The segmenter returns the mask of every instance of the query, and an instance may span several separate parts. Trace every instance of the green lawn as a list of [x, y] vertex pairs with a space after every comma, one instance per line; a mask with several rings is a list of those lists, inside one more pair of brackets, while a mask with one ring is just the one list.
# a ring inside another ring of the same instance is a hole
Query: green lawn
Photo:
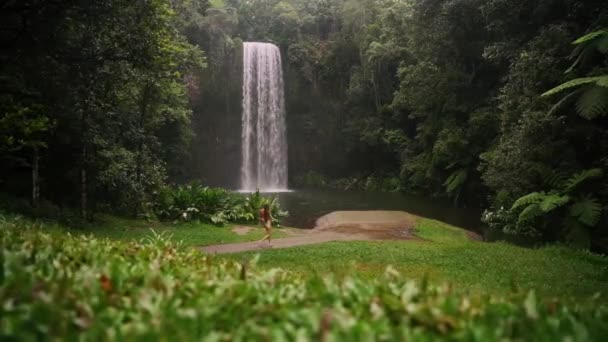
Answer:
[[505, 243], [489, 243], [470, 240], [464, 231], [436, 221], [420, 219], [415, 230], [422, 241], [388, 242], [338, 242], [288, 249], [266, 250], [261, 253], [244, 253], [228, 256], [240, 260], [251, 258], [258, 254], [261, 267], [279, 267], [306, 274], [313, 273], [323, 274], [330, 273], [340, 276], [359, 274], [368, 277], [376, 277], [384, 273], [387, 265], [391, 265], [406, 278], [421, 280], [427, 279], [434, 283], [449, 282], [459, 291], [488, 292], [503, 294], [514, 291], [525, 291], [534, 288], [543, 296], [575, 297], [584, 298], [603, 291], [603, 300], [608, 301], [608, 257], [598, 255], [561, 246], [552, 246], [535, 249], [524, 248]]
[[[576, 301], [540, 299], [534, 291], [507, 296], [459, 293], [442, 284], [414, 282], [393, 272], [374, 279], [364, 279], [357, 276], [338, 278], [326, 274], [322, 277], [306, 277], [276, 269], [262, 269], [253, 264], [244, 265], [225, 258], [204, 255], [192, 248], [176, 246], [165, 239], [157, 237], [141, 244], [69, 234], [39, 222], [0, 215], [0, 241], [2, 245], [0, 256], [0, 340], [15, 341], [55, 340], [78, 341], [116, 340], [137, 341], [270, 341], [372, 341], [376, 340], [419, 341], [604, 341], [608, 333], [608, 306], [594, 298]], [[448, 243], [447, 238], [442, 242], [426, 242], [439, 248]], [[456, 232], [450, 231], [441, 237], [453, 234], [455, 239], [461, 239]]]
[[[253, 230], [244, 235], [239, 235], [231, 231], [236, 225], [228, 225], [220, 227], [214, 225], [196, 222], [182, 223], [174, 224], [124, 218], [107, 215], [101, 215], [91, 226], [81, 229], [69, 229], [70, 233], [78, 235], [82, 234], [94, 236], [98, 238], [108, 238], [116, 240], [128, 240], [137, 241], [154, 237], [157, 234], [162, 234], [174, 242], [181, 242], [188, 246], [201, 246], [260, 240], [265, 234], [264, 229], [260, 227], [250, 226]], [[289, 228], [273, 229], [273, 238], [280, 238], [285, 236], [284, 230]], [[55, 224], [54, 229], [63, 230], [68, 229]]]
[[[239, 261], [247, 260], [259, 255], [259, 265], [264, 268], [282, 268], [306, 275], [319, 274], [333, 274], [340, 278], [351, 275], [360, 275], [365, 278], [376, 278], [384, 273], [389, 264], [400, 273], [401, 277], [420, 281], [428, 280], [434, 283], [450, 282], [455, 290], [464, 292], [504, 294], [514, 291], [525, 292], [533, 288], [542, 296], [585, 298], [602, 291], [601, 301], [608, 301], [608, 257], [576, 250], [563, 246], [551, 246], [534, 249], [520, 247], [506, 243], [489, 243], [470, 240], [464, 231], [434, 220], [420, 219], [416, 227], [416, 233], [422, 240], [386, 242], [373, 241], [349, 242], [337, 242], [301, 247], [235, 254], [222, 257]], [[142, 240], [162, 233], [173, 241], [181, 241], [188, 246], [197, 246], [258, 240], [263, 236], [264, 230], [256, 226], [249, 234], [241, 236], [232, 232], [233, 226], [220, 227], [199, 223], [188, 223], [172, 224], [120, 218], [112, 216], [103, 216], [95, 224], [84, 229], [70, 229], [71, 234], [82, 234], [117, 240]], [[286, 236], [285, 229], [275, 229], [273, 237], [278, 238]], [[45, 229], [65, 231], [65, 227], [47, 224]]]

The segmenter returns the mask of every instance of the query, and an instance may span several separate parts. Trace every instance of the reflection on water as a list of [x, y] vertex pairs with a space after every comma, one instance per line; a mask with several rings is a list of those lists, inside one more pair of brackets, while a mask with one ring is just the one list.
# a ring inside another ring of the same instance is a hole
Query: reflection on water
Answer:
[[480, 209], [454, 208], [451, 202], [396, 193], [385, 193], [325, 190], [298, 190], [291, 192], [278, 194], [282, 208], [289, 211], [290, 217], [283, 219], [282, 225], [303, 228], [313, 228], [317, 218], [331, 212], [339, 210], [400, 210], [428, 218], [434, 219], [477, 232], [481, 231], [481, 213]]

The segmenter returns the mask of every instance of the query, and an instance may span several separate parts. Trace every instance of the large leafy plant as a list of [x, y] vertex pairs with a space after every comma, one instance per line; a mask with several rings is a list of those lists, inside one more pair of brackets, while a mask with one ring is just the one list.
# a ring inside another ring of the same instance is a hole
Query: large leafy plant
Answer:
[[[556, 109], [567, 103], [574, 98], [578, 98], [576, 105], [577, 110], [580, 115], [588, 119], [593, 119], [605, 115], [608, 111], [608, 74], [598, 72], [594, 70], [588, 76], [573, 79], [558, 86], [544, 93], [543, 96], [549, 96], [569, 90], [572, 92], [566, 96], [556, 105]], [[590, 33], [574, 41], [576, 47], [572, 56], [576, 58], [572, 65], [566, 72], [568, 75], [591, 61], [594, 61], [597, 54], [608, 55], [608, 30], [604, 29]]]
[[281, 210], [279, 203], [278, 197], [275, 196], [271, 198], [262, 196], [260, 192], [256, 191], [245, 198], [245, 203], [244, 205], [245, 211], [254, 217], [256, 221], [259, 220], [259, 215], [260, 209], [266, 205], [268, 205], [270, 209], [272, 218], [273, 218], [273, 223], [279, 224], [280, 218], [288, 216], [288, 212]]
[[197, 183], [187, 185], [181, 185], [173, 187], [164, 187], [158, 194], [156, 204], [156, 213], [160, 219], [189, 221], [196, 220], [221, 225], [231, 222], [254, 223], [259, 219], [259, 210], [267, 203], [270, 207], [277, 224], [279, 218], [287, 216], [287, 212], [281, 210], [277, 197], [269, 198], [263, 196], [258, 192], [254, 193], [249, 196], [231, 192], [222, 188], [205, 187]]
[[573, 241], [585, 247], [589, 247], [589, 229], [594, 227], [599, 223], [602, 212], [602, 205], [592, 192], [586, 191], [584, 185], [595, 179], [601, 178], [603, 174], [602, 169], [589, 169], [576, 174], [568, 178], [558, 174], [552, 176], [547, 181], [553, 185], [553, 190], [546, 192], [534, 192], [520, 198], [513, 204], [511, 210], [519, 213], [518, 224], [529, 224], [541, 218], [547, 218], [557, 214], [561, 218], [561, 222], [567, 227], [567, 236]]

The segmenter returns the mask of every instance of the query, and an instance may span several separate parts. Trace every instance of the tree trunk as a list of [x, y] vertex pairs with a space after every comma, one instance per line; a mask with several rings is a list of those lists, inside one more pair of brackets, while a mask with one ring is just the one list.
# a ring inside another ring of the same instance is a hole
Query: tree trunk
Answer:
[[88, 155], [87, 154], [87, 140], [86, 109], [81, 109], [81, 141], [82, 147], [81, 151], [80, 174], [80, 202], [81, 218], [86, 221], [88, 217], [88, 200], [87, 177], [87, 167], [86, 169]]
[[[136, 182], [138, 187], [142, 188], [141, 182], [142, 176], [143, 153], [143, 149], [145, 136], [145, 121], [147, 114], [149, 104], [150, 94], [150, 87], [146, 84], [143, 89], [140, 107], [139, 132], [137, 154], [136, 177]], [[136, 218], [140, 212], [141, 203], [142, 199], [141, 196], [137, 196], [137, 198], [134, 202], [134, 214]]]
[[87, 143], [83, 142], [82, 153], [82, 158], [80, 170], [80, 192], [81, 216], [85, 221], [87, 218], [87, 202], [88, 198], [87, 187], [87, 174], [86, 165], [87, 151], [86, 144]]
[[39, 187], [39, 152], [37, 147], [34, 147], [33, 155], [32, 160], [32, 206], [37, 207], [38, 205], [40, 192]]

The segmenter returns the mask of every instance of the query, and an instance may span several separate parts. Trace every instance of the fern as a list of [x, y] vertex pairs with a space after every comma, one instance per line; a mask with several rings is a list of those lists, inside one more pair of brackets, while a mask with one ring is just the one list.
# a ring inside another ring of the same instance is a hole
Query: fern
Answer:
[[529, 206], [533, 204], [536, 204], [544, 200], [547, 195], [543, 192], [533, 192], [518, 199], [513, 205], [511, 209], [511, 210], [515, 210], [522, 207], [527, 206]]
[[587, 43], [591, 41], [595, 40], [599, 38], [604, 40], [608, 40], [608, 30], [600, 30], [598, 31], [592, 32], [586, 35], [579, 38], [573, 42], [573, 44], [580, 45], [584, 43]]
[[468, 176], [468, 171], [465, 169], [459, 169], [450, 175], [443, 185], [446, 187], [446, 191], [448, 194], [452, 194], [463, 186]]
[[522, 207], [526, 208], [519, 214], [519, 223], [523, 223], [528, 222], [542, 215], [547, 214], [569, 202], [570, 198], [566, 195], [562, 196], [554, 194], [548, 194], [535, 192], [519, 198], [513, 205], [512, 210], [515, 210]]
[[584, 85], [594, 85], [602, 87], [608, 87], [608, 75], [600, 75], [602, 76], [597, 76], [578, 78], [564, 83], [542, 94], [543, 97], [550, 96], [572, 88], [578, 87]]
[[580, 200], [573, 204], [570, 210], [570, 215], [577, 219], [581, 223], [589, 227], [593, 227], [598, 224], [601, 216], [602, 210], [602, 206], [595, 198], [587, 197]]
[[549, 188], [554, 189], [561, 188], [568, 177], [563, 173], [564, 172], [551, 170], [550, 169], [547, 171], [545, 171], [545, 175], [544, 179], [545, 185]]
[[544, 214], [544, 213], [538, 204], [531, 204], [522, 211], [519, 216], [519, 223], [523, 223], [528, 222]]
[[593, 169], [585, 170], [573, 176], [567, 180], [564, 185], [564, 193], [571, 193], [575, 190], [582, 184], [591, 179], [600, 178], [603, 174], [603, 170], [598, 168]]
[[608, 88], [601, 86], [596, 87], [592, 87], [585, 90], [579, 98], [577, 102], [577, 110], [580, 115], [585, 118], [590, 120], [603, 115], [608, 112]]
[[570, 197], [566, 195], [562, 196], [558, 195], [547, 195], [539, 204], [539, 206], [543, 213], [548, 213], [564, 205], [570, 201]]
[[574, 41], [573, 44], [578, 45], [576, 49], [573, 52], [573, 56], [579, 56], [572, 65], [565, 73], [569, 73], [579, 66], [593, 57], [594, 53], [598, 51], [603, 54], [608, 53], [608, 31], [604, 30], [592, 32]]
[[[579, 99], [577, 103], [577, 111], [583, 118], [592, 119], [604, 115], [608, 112], [608, 80], [608, 75], [601, 75], [577, 78], [564, 83], [542, 94], [542, 96], [550, 96], [564, 91], [583, 86], [588, 86]], [[570, 68], [566, 70], [567, 74], [590, 61], [593, 61], [597, 52], [604, 54], [608, 54], [608, 30], [604, 29], [590, 33], [578, 39], [573, 43], [578, 46], [574, 50], [573, 55], [576, 59]], [[572, 93], [560, 101], [550, 112], [554, 112], [571, 99]]]
[[562, 109], [567, 107], [567, 105], [569, 105], [576, 100], [576, 97], [580, 95], [581, 91], [580, 89], [578, 90], [572, 91], [571, 93], [565, 96], [552, 107], [549, 112], [550, 115], [553, 115], [557, 113]]

